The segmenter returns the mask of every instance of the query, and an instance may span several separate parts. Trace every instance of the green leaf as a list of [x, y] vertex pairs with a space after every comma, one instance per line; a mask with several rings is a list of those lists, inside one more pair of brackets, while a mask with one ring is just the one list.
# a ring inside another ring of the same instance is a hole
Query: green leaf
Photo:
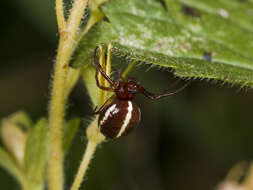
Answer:
[[22, 127], [26, 130], [29, 130], [32, 125], [32, 122], [30, 118], [26, 113], [22, 111], [17, 111], [19, 112], [16, 112], [11, 115], [7, 118], [9, 122], [10, 122], [18, 126]]
[[69, 121], [68, 122], [65, 127], [64, 129], [63, 142], [63, 151], [66, 153], [68, 150], [75, 135], [77, 131], [80, 124], [80, 118], [74, 118]]
[[[207, 0], [202, 1], [200, 0], [165, 0], [168, 8], [170, 6], [172, 2], [180, 2], [191, 6], [203, 11], [204, 12], [216, 15], [232, 22], [231, 24], [236, 25], [240, 25], [238, 26], [248, 30], [253, 31], [252, 18], [253, 1], [252, 0], [248, 1], [243, 1], [237, 0], [233, 1], [225, 0], [215, 0], [217, 1]], [[216, 26], [212, 28], [216, 28]]]
[[44, 182], [46, 165], [47, 160], [48, 156], [48, 123], [46, 119], [42, 117], [32, 129], [30, 134], [28, 137], [26, 145], [25, 158], [25, 166], [26, 176], [28, 180], [29, 181], [35, 184], [39, 185]]
[[24, 164], [24, 159], [25, 149], [27, 137], [27, 133], [24, 132], [20, 127], [9, 120], [8, 119], [4, 119], [1, 124], [1, 137], [3, 144], [8, 151], [13, 157], [18, 164], [20, 168], [23, 168]]
[[0, 166], [4, 168], [8, 172], [14, 176], [17, 180], [19, 180], [20, 183], [23, 184], [25, 183], [24, 176], [24, 175], [21, 170], [18, 166], [17, 164], [11, 156], [1, 147], [0, 148]]
[[[198, 3], [193, 0], [188, 1], [181, 0], [180, 2], [175, 0], [166, 0], [167, 9], [172, 15], [174, 20], [186, 27], [194, 33], [204, 36], [208, 39], [210, 39], [221, 45], [231, 49], [239, 54], [252, 59], [253, 45], [253, 24], [252, 26], [248, 24], [243, 27], [241, 23], [237, 19], [233, 18], [233, 15], [236, 11], [232, 8], [240, 5], [239, 1], [233, 1], [227, 4], [221, 1], [206, 1], [205, 6], [201, 6], [202, 2]], [[183, 8], [186, 6], [194, 8], [193, 9], [199, 13], [200, 17], [195, 17], [187, 15], [182, 15]], [[253, 9], [253, 4], [247, 8], [246, 13]], [[247, 19], [242, 16], [247, 16], [245, 14], [238, 17], [245, 21]], [[241, 13], [241, 10], [237, 10], [237, 12], [237, 13]], [[226, 7], [226, 9], [218, 8], [220, 7]], [[249, 14], [246, 18], [250, 18]], [[241, 7], [242, 9], [245, 7]]]
[[[207, 0], [164, 0], [165, 8], [159, 1], [153, 0], [119, 0], [117, 1], [111, 1], [105, 4], [102, 9], [110, 23], [102, 22], [91, 30], [82, 40], [74, 58], [74, 65], [77, 66], [85, 65], [93, 57], [91, 53], [99, 42], [104, 43], [113, 42], [113, 52], [118, 55], [125, 56], [130, 59], [149, 63], [155, 65], [165, 67], [170, 67], [175, 70], [175, 74], [181, 77], [191, 77], [198, 78], [217, 79], [236, 84], [253, 86], [253, 38], [252, 9], [253, 5], [251, 1], [246, 2], [219, 0], [215, 1]], [[195, 16], [184, 10], [187, 7], [199, 13]]]

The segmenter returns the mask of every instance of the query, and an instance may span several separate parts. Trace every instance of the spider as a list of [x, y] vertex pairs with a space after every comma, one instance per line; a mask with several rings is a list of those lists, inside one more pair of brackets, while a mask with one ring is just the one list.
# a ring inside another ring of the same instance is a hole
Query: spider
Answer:
[[[144, 89], [136, 79], [125, 79], [121, 78], [120, 72], [118, 70], [118, 77], [115, 83], [103, 70], [99, 62], [99, 60], [96, 54], [98, 47], [94, 51], [94, 63], [96, 67], [96, 73], [95, 77], [97, 86], [102, 90], [107, 91], [114, 92], [114, 95], [107, 99], [103, 105], [96, 111], [96, 107], [93, 114], [99, 114], [98, 125], [101, 131], [106, 137], [111, 139], [116, 138], [127, 135], [134, 127], [138, 125], [141, 119], [141, 113], [140, 109], [137, 104], [132, 101], [136, 96], [136, 95], [140, 93], [152, 100], [157, 100], [169, 96], [173, 95], [184, 89], [188, 84], [187, 82], [185, 85], [173, 92], [166, 93], [162, 92], [163, 93], [155, 94], [151, 93]], [[101, 86], [98, 77], [99, 72], [110, 85], [110, 87]]]

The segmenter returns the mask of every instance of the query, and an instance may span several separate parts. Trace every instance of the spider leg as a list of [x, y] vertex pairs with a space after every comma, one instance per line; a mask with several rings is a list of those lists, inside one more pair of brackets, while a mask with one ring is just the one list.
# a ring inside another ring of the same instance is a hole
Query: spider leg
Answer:
[[107, 107], [106, 106], [108, 103], [110, 101], [116, 97], [116, 95], [112, 95], [111, 97], [107, 99], [103, 105], [97, 110], [96, 111], [97, 107], [96, 106], [93, 112], [93, 114], [98, 114], [102, 112], [103, 111], [105, 111], [103, 110]]
[[122, 79], [121, 75], [121, 71], [119, 68], [117, 71], [117, 75], [116, 88], [117, 90], [119, 88], [121, 77]]
[[110, 78], [103, 70], [100, 64], [97, 55], [96, 57], [96, 53], [98, 48], [97, 46], [94, 52], [94, 62], [97, 68], [97, 72], [98, 70], [101, 74], [106, 80], [110, 85], [115, 87], [116, 86], [115, 84]]
[[97, 112], [98, 111], [96, 111], [98, 106], [94, 106], [96, 107], [94, 108], [92, 114], [93, 112], [93, 114]]
[[109, 87], [105, 87], [100, 85], [98, 77], [98, 68], [96, 71], [95, 80], [96, 78], [96, 83], [99, 88], [103, 90], [108, 91], [114, 92], [114, 89]]
[[179, 79], [174, 82], [170, 84], [169, 85], [166, 89], [161, 92], [161, 94], [166, 92], [170, 89], [175, 87], [180, 81], [180, 79]]
[[139, 87], [139, 91], [144, 95], [150, 99], [153, 100], [157, 100], [161, 98], [173, 95], [181, 91], [191, 83], [189, 82], [187, 82], [187, 83], [178, 89], [173, 92], [166, 93], [154, 94], [147, 91], [142, 87]]

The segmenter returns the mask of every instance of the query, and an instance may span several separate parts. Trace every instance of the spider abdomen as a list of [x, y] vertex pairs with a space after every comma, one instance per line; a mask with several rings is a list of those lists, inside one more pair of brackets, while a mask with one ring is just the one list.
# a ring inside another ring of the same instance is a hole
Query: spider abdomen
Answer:
[[122, 100], [116, 99], [116, 100], [106, 107], [106, 109], [100, 113], [98, 122], [100, 130], [106, 137], [111, 138], [118, 138], [118, 137], [127, 135], [135, 126], [137, 126], [140, 120], [141, 116], [140, 110], [138, 106], [133, 102], [129, 100]]

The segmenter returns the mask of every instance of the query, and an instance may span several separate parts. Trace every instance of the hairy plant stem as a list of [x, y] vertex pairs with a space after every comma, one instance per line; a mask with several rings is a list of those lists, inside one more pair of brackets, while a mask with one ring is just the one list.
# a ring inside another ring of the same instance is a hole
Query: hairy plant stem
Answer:
[[70, 54], [70, 49], [64, 51], [63, 44], [63, 39], [61, 36], [55, 68], [52, 93], [51, 96], [50, 113], [49, 117], [50, 133], [50, 147], [49, 170], [49, 190], [63, 190], [63, 168], [62, 163], [63, 165], [62, 140], [62, 128], [63, 124], [64, 112], [65, 99], [64, 92], [65, 80], [68, 67], [64, 66], [67, 62], [69, 58]]
[[64, 15], [63, 4], [63, 0], [56, 0], [56, 14], [58, 26], [59, 32], [60, 33], [65, 29], [66, 25]]
[[122, 78], [126, 78], [126, 77], [128, 74], [134, 67], [138, 62], [136, 61], [131, 63], [130, 63], [125, 70], [122, 75]]
[[50, 107], [50, 118], [49, 122], [50, 128], [50, 148], [49, 171], [49, 189], [56, 190], [61, 190], [63, 186], [63, 169], [62, 162], [63, 164], [62, 143], [62, 130], [64, 115], [64, 108], [66, 97], [65, 99], [64, 92], [64, 87], [65, 79], [68, 67], [64, 67], [63, 68], [61, 64], [56, 64], [53, 85], [51, 102]]
[[63, 17], [62, 0], [56, 0], [56, 5], [57, 17], [59, 26], [60, 38], [54, 73], [51, 97], [49, 118], [50, 132], [50, 149], [48, 169], [49, 183], [49, 190], [63, 190], [63, 163], [62, 140], [62, 135], [64, 116], [64, 111], [66, 99], [66, 95], [65, 86], [67, 75], [69, 68], [69, 61], [75, 46], [75, 42], [81, 19], [88, 0], [75, 0], [74, 4], [73, 4], [67, 24], [67, 26], [62, 29], [61, 27], [65, 22]]
[[71, 190], [78, 190], [80, 186], [83, 179], [83, 177], [88, 167], [90, 160], [96, 149], [97, 145], [98, 144], [91, 141], [89, 141], [86, 148], [85, 152], [83, 156], [82, 161], [79, 167], [78, 173], [77, 173], [73, 184], [71, 188]]
[[85, 174], [89, 165], [91, 159], [95, 152], [96, 148], [98, 144], [98, 143], [92, 141], [88, 141], [85, 152], [83, 155], [82, 161], [78, 169], [78, 171], [76, 175], [75, 179], [71, 187], [71, 190], [78, 190], [83, 180], [83, 177]]
[[98, 123], [98, 117], [96, 117], [92, 122], [87, 129], [87, 133], [88, 141], [81, 163], [79, 167], [73, 183], [71, 187], [71, 190], [78, 190], [80, 186], [84, 176], [85, 175], [89, 164], [95, 152], [97, 145], [101, 143], [105, 140], [105, 137], [101, 134], [99, 129], [97, 125]]

